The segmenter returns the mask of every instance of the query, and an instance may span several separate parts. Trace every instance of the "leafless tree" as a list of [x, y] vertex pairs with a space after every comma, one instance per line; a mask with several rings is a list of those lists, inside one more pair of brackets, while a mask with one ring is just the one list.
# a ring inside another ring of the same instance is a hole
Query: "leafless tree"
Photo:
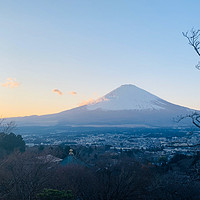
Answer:
[[53, 170], [51, 162], [43, 162], [43, 160], [39, 159], [37, 154], [29, 152], [22, 153], [16, 152], [11, 155], [5, 160], [0, 167], [0, 199], [5, 199], [10, 200], [12, 199], [31, 200], [35, 198], [36, 194], [46, 187], [48, 187], [48, 182]]
[[2, 132], [8, 134], [12, 132], [16, 127], [16, 123], [13, 121], [6, 121], [6, 119], [2, 118], [0, 118], [0, 132]]
[[[196, 30], [193, 27], [191, 30], [186, 32], [182, 32], [183, 36], [188, 39], [189, 45], [190, 45], [194, 48], [195, 52], [199, 55], [197, 56], [200, 56], [200, 29]], [[196, 66], [196, 68], [200, 70], [200, 61]]]
[[197, 127], [200, 128], [200, 113], [194, 112], [194, 113], [183, 116], [180, 116], [177, 121], [178, 122], [182, 121], [183, 119], [190, 118], [191, 119], [193, 124]]
[[69, 165], [65, 167], [59, 169], [55, 174], [54, 181], [54, 185], [63, 190], [72, 190], [77, 197], [82, 200], [119, 200], [145, 199], [144, 196], [148, 193], [147, 186], [152, 182], [151, 174], [151, 170], [146, 166], [140, 164], [130, 159], [122, 159], [115, 164], [107, 165], [107, 161], [99, 166], [91, 167], [88, 168], [83, 166]]
[[[189, 45], [191, 45], [199, 57], [200, 55], [200, 29], [195, 30], [197, 29], [192, 28], [191, 30], [186, 32], [182, 32], [183, 36], [188, 40]], [[192, 122], [196, 127], [200, 128], [200, 113], [194, 112], [194, 113], [183, 116], [182, 116], [178, 119], [178, 123], [179, 122], [184, 119], [187, 118], [191, 118]], [[198, 62], [199, 63], [195, 66], [199, 71], [200, 69], [200, 62]]]

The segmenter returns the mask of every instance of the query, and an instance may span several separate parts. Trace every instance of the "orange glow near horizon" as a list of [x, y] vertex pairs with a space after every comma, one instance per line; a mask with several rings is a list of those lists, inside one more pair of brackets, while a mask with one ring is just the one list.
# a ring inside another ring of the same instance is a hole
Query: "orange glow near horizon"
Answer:
[[1, 1], [0, 12], [1, 35], [0, 40], [0, 117], [12, 117], [51, 114], [100, 101], [97, 97], [102, 97], [114, 89], [126, 83], [135, 85], [169, 102], [191, 108], [200, 110], [200, 95], [198, 88], [200, 73], [195, 67], [198, 61], [196, 53], [188, 45], [186, 40], [181, 33], [191, 29], [191, 22], [195, 30], [200, 28], [198, 15], [200, 5], [200, 1], [184, 1], [181, 5], [179, 1], [154, 1], [126, 1], [126, 4], [122, 1], [60, 1], [56, 3], [47, 0], [41, 1], [21, 1], [12, 0], [8, 1]]
[[[10, 102], [2, 104], [0, 104], [0, 110], [1, 110], [0, 114], [0, 118], [20, 117], [26, 116], [37, 115], [44, 115], [57, 113], [74, 108], [85, 105], [91, 104], [96, 102], [97, 103], [101, 101], [103, 99], [101, 98], [100, 98], [96, 100], [94, 98], [90, 98], [87, 100], [81, 100], [83, 101], [78, 100], [75, 102], [72, 101], [68, 102], [68, 106], [66, 106], [65, 101], [64, 99], [62, 103], [59, 103], [61, 104], [54, 102], [49, 103], [45, 102], [33, 102], [33, 101], [28, 103], [20, 102], [22, 103], [16, 102], [10, 103]], [[182, 102], [180, 105], [183, 106], [198, 110], [200, 110], [200, 108], [198, 105], [193, 107], [187, 104]], [[179, 103], [171, 102], [177, 104]]]
[[75, 107], [64, 107], [66, 108], [62, 107], [64, 108], [59, 108], [43, 109], [40, 110], [39, 108], [38, 110], [34, 109], [26, 109], [26, 108], [22, 110], [16, 109], [4, 111], [2, 109], [2, 112], [0, 116], [0, 118], [5, 118], [20, 117], [36, 115], [44, 115], [57, 113], [61, 112], [65, 110], [69, 110]]

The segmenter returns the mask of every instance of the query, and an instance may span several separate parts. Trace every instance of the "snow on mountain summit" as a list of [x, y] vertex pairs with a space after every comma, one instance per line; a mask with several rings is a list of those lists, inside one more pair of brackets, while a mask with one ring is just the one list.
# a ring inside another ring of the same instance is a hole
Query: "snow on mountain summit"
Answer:
[[134, 85], [128, 84], [125, 85], [123, 85], [107, 94], [101, 98], [97, 99], [94, 103], [87, 105], [87, 109], [90, 110], [94, 110], [98, 109], [105, 110], [158, 110], [165, 109], [164, 105], [169, 103], [152, 94], [144, 90], [139, 88]]
[[[93, 103], [57, 113], [48, 115], [36, 116], [14, 118], [10, 118], [11, 121], [15, 121], [18, 125], [23, 126], [54, 126], [52, 125], [59, 126], [81, 126], [91, 126], [89, 125], [96, 126], [114, 126], [116, 125], [125, 126], [129, 125], [145, 127], [158, 127], [177, 126], [177, 123], [173, 119], [179, 116], [184, 116], [189, 114], [194, 113], [194, 110], [168, 102], [148, 92], [133, 85], [123, 85], [100, 98]], [[188, 121], [187, 122], [183, 122], [184, 126], [190, 126], [192, 122]]]

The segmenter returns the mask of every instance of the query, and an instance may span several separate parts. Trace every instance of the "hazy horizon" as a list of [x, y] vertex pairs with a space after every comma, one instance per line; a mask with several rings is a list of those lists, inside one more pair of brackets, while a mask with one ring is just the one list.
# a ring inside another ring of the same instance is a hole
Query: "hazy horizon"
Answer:
[[28, 1], [0, 1], [0, 22], [1, 26], [0, 39], [0, 57], [1, 61], [0, 90], [1, 96], [0, 107], [1, 111], [0, 115], [5, 118], [11, 117], [50, 114], [59, 112], [73, 108], [104, 95], [123, 84], [133, 84], [169, 102], [194, 109], [200, 110], [200, 95], [197, 91], [197, 87], [200, 73], [195, 67], [198, 61], [198, 57], [189, 45], [186, 39], [182, 36], [182, 32], [193, 28], [200, 29], [198, 15], [200, 2], [195, 0], [192, 4], [187, 0], [167, 1], [152, 0], [130, 1], [123, 2], [118, 0], [104, 1], [63, 1], [44, 0]]
[[[97, 106], [100, 102], [110, 100], [112, 101], [114, 99], [110, 99], [111, 100], [104, 98], [108, 95], [111, 95], [112, 98], [112, 93], [117, 91], [124, 86], [133, 86], [133, 88], [135, 87], [140, 90], [146, 92], [147, 92], [148, 95], [152, 95], [159, 98], [160, 99], [165, 101], [166, 100], [161, 98], [163, 97], [159, 97], [151, 93], [150, 93], [143, 88], [138, 87], [137, 85], [129, 84], [124, 84], [116, 88], [114, 88], [111, 92], [110, 90], [107, 94], [103, 94], [105, 95], [96, 99], [89, 99], [88, 101], [84, 101], [80, 104], [72, 108], [68, 109], [66, 109], [69, 110], [74, 109], [79, 107], [88, 105], [88, 106], [97, 104]], [[63, 110], [62, 111], [53, 113], [48, 113], [40, 115], [26, 115], [29, 116], [36, 116], [49, 115], [59, 113], [65, 111], [67, 110]], [[128, 104], [131, 105], [134, 107], [137, 102], [133, 102], [129, 99], [126, 101], [130, 103]], [[130, 98], [132, 99], [134, 97], [129, 95], [131, 94], [125, 94], [125, 99]], [[120, 109], [121, 108], [119, 107], [124, 106], [124, 102], [122, 102], [119, 104], [114, 106], [118, 106], [119, 111]], [[142, 106], [143, 103], [141, 102], [139, 106]], [[18, 117], [27, 117], [25, 116], [15, 116]], [[109, 110], [112, 110], [112, 107], [109, 107]], [[135, 94], [137, 99], [137, 97], [137, 91]], [[182, 105], [174, 104], [175, 105], [181, 106]], [[123, 93], [126, 92], [126, 89], [125, 89]], [[193, 108], [185, 107], [187, 108], [191, 109]], [[138, 98], [142, 98], [140, 97], [138, 97]], [[118, 98], [120, 97], [115, 97]], [[95, 110], [95, 105], [94, 108]], [[120, 95], [119, 93], [118, 95]], [[171, 103], [170, 101], [169, 103]], [[184, 107], [186, 106], [182, 106]], [[142, 102], [142, 99], [141, 100]]]

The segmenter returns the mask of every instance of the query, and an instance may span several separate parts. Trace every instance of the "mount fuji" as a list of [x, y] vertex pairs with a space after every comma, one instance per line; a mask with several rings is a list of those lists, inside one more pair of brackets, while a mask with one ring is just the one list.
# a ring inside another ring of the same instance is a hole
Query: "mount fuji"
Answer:
[[177, 116], [190, 114], [194, 112], [194, 110], [181, 106], [170, 103], [148, 92], [133, 85], [123, 85], [107, 94], [101, 98], [98, 99], [92, 103], [58, 113], [54, 114], [38, 116], [34, 116], [11, 118], [14, 121], [20, 126], [78, 126], [119, 126], [142, 127], [161, 127], [182, 125], [186, 126], [192, 123], [186, 120], [185, 119], [184, 123], [178, 124], [173, 119], [178, 117]]
[[103, 97], [99, 99], [97, 99], [97, 101], [93, 103], [88, 105], [87, 108], [89, 110], [101, 109], [102, 110], [116, 110], [114, 111], [121, 110], [141, 110], [139, 111], [146, 110], [157, 110], [166, 109], [165, 105], [169, 104], [167, 103], [169, 102], [164, 101], [156, 96], [148, 92], [133, 85], [123, 85], [118, 88], [112, 91]]

